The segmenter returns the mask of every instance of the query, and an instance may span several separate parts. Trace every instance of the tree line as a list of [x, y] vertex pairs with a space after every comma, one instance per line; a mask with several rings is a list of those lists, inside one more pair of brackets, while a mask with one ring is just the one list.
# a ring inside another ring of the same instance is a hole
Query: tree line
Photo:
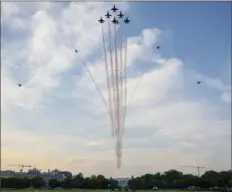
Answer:
[[139, 189], [150, 189], [155, 186], [168, 189], [169, 188], [178, 188], [180, 189], [187, 188], [190, 186], [196, 186], [201, 188], [222, 187], [232, 187], [232, 173], [229, 169], [229, 171], [225, 171], [217, 172], [212, 170], [210, 171], [205, 172], [201, 177], [195, 176], [191, 174], [183, 174], [183, 173], [176, 170], [170, 170], [163, 173], [164, 174], [159, 173], [153, 174], [146, 174], [139, 177], [132, 178], [129, 182], [129, 185], [134, 188]]
[[[165, 189], [169, 189], [173, 188], [180, 189], [185, 189], [191, 186], [195, 186], [207, 189], [213, 187], [232, 187], [232, 171], [223, 171], [219, 172], [213, 171], [208, 171], [204, 173], [201, 177], [195, 176], [191, 174], [184, 174], [176, 170], [170, 170], [163, 173], [147, 174], [137, 177], [132, 176], [128, 183], [130, 189], [151, 189], [154, 187]], [[65, 188], [96, 189], [109, 189], [113, 190], [119, 187], [118, 183], [115, 179], [111, 178], [108, 179], [102, 175], [93, 175], [90, 177], [84, 177], [82, 173], [79, 174], [71, 178], [67, 178], [62, 181], [52, 179], [47, 182], [41, 177], [38, 176], [33, 178], [18, 178], [14, 177], [8, 178], [1, 178], [1, 188], [12, 188], [23, 189], [31, 187], [36, 188], [46, 187], [53, 188]]]

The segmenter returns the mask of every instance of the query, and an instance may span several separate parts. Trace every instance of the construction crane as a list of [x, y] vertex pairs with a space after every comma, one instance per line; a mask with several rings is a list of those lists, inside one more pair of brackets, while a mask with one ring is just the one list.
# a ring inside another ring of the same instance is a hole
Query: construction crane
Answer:
[[201, 168], [205, 168], [206, 167], [198, 166], [181, 166], [183, 167], [196, 168], [197, 168], [198, 173], [198, 177], [200, 177], [200, 170]]
[[31, 165], [24, 165], [20, 164], [22, 165], [7, 165], [10, 166], [14, 166], [21, 167], [20, 172], [23, 172], [23, 168], [26, 167], [31, 167]]

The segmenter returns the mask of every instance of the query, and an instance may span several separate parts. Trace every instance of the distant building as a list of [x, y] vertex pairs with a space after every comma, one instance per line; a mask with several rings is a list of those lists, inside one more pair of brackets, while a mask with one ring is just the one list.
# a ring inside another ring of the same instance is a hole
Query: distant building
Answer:
[[66, 176], [66, 177], [71, 178], [72, 178], [72, 173], [68, 171], [62, 171], [60, 172]]
[[6, 170], [4, 171], [0, 171], [0, 176], [3, 178], [13, 177], [15, 175], [15, 171], [10, 170]]
[[35, 168], [33, 169], [29, 169], [28, 172], [17, 172], [9, 170], [4, 171], [0, 171], [0, 174], [2, 178], [7, 178], [11, 177], [24, 178], [24, 177], [31, 178], [38, 176], [41, 177], [47, 182], [52, 179], [56, 179], [60, 181], [62, 181], [69, 176], [65, 176], [67, 175], [72, 176], [72, 174], [71, 173], [66, 171], [63, 173], [62, 171], [54, 170], [52, 171], [48, 170], [48, 172], [43, 172], [42, 174], [41, 170]]
[[124, 188], [128, 188], [129, 186], [128, 185], [130, 178], [117, 178], [115, 179], [118, 183], [118, 186], [124, 189]]
[[35, 168], [31, 169], [30, 168], [26, 174], [26, 175], [30, 177], [30, 176], [32, 177], [35, 176], [33, 177], [37, 176], [40, 176], [41, 172], [42, 171]]

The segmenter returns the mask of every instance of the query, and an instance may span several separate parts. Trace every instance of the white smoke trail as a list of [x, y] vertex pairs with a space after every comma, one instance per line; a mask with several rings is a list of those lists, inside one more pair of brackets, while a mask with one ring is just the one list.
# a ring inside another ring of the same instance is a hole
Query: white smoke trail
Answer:
[[112, 104], [111, 100], [112, 102], [111, 96], [112, 98], [111, 93], [110, 82], [109, 71], [109, 67], [106, 50], [106, 45], [104, 33], [104, 28], [102, 24], [102, 30], [103, 46], [104, 54], [105, 62], [106, 78], [107, 83], [108, 99], [109, 106], [108, 107], [110, 112], [109, 116], [110, 114], [111, 126], [111, 130], [113, 136], [114, 134], [114, 121], [112, 113]]
[[124, 84], [125, 82], [124, 89], [125, 89], [124, 92], [124, 112], [123, 123], [123, 127], [125, 127], [126, 121], [127, 105], [127, 39], [125, 39], [125, 45], [124, 60]]
[[[128, 101], [127, 96], [127, 37], [123, 38], [120, 33], [117, 29], [116, 25], [120, 23], [114, 16], [114, 20], [112, 21], [114, 29], [112, 29], [113, 32], [111, 33], [111, 22], [109, 19], [107, 23], [108, 25], [108, 33], [105, 34], [103, 25], [104, 21], [102, 18], [98, 21], [102, 24], [102, 36], [104, 55], [105, 67], [106, 73], [107, 95], [108, 104], [96, 82], [93, 77], [87, 65], [85, 65], [89, 74], [105, 104], [109, 113], [110, 118], [111, 122], [111, 130], [112, 134], [116, 139], [116, 147], [115, 151], [117, 159], [117, 166], [119, 170], [121, 168], [122, 148], [122, 142], [123, 134], [125, 130], [126, 118]], [[111, 16], [108, 11], [106, 17], [109, 18]], [[137, 84], [135, 90], [132, 96], [132, 99], [137, 89]], [[123, 18], [120, 11], [119, 18]], [[105, 42], [108, 40], [109, 45]]]
[[124, 109], [123, 111], [124, 105], [124, 99], [123, 95], [124, 91], [123, 74], [124, 76], [123, 60], [122, 54], [123, 48], [123, 38], [121, 38], [120, 47], [120, 125], [123, 130], [124, 128], [123, 123], [124, 113]]
[[115, 118], [115, 112], [116, 110], [115, 105], [116, 107], [115, 100], [116, 102], [115, 97], [116, 93], [115, 86], [115, 78], [114, 80], [115, 75], [113, 59], [112, 41], [111, 32], [110, 21], [108, 21], [108, 29], [109, 45], [110, 62], [110, 68], [111, 74], [110, 72], [111, 85], [110, 92], [112, 89], [112, 95], [111, 99], [112, 105], [112, 114], [114, 123], [113, 126], [113, 137], [115, 133], [115, 125], [116, 127]]
[[99, 95], [100, 95], [102, 100], [106, 107], [108, 113], [111, 118], [111, 114], [110, 116], [111, 112], [110, 111], [107, 103], [106, 100], [103, 95], [102, 92], [99, 87], [92, 75], [88, 66], [87, 63], [83, 62], [84, 65], [87, 70], [88, 73], [91, 79], [95, 86], [95, 87], [99, 93]]
[[132, 102], [133, 99], [138, 89], [141, 82], [142, 78], [144, 74], [145, 73], [141, 73], [137, 82], [135, 86], [134, 91], [133, 91], [130, 99], [127, 105], [127, 107], [129, 107], [131, 102]]
[[120, 100], [119, 95], [120, 97], [119, 88], [119, 72], [118, 57], [117, 40], [117, 35], [116, 24], [114, 24], [114, 35], [115, 57], [115, 72], [116, 90], [116, 116], [117, 120], [116, 131], [117, 142], [116, 147], [117, 147], [116, 152], [117, 150], [117, 156], [118, 168], [120, 168], [120, 162], [119, 164], [120, 158], [120, 156], [119, 156], [121, 148], [119, 147], [121, 146], [120, 143], [121, 143], [120, 138], [120, 106]]

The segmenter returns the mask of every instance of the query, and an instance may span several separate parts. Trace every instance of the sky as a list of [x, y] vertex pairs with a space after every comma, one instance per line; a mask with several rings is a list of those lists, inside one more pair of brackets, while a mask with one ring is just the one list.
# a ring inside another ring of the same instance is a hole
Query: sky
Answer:
[[[53, 3], [49, 2], [17, 3], [2, 2], [1, 27], [2, 32], [1, 41], [1, 141], [2, 169], [9, 169], [20, 170], [16, 167], [8, 167], [8, 164], [28, 164], [43, 170], [52, 169], [68, 170], [75, 174], [81, 172], [86, 176], [93, 174], [102, 174], [115, 177], [126, 177], [148, 173], [162, 172], [171, 169], [176, 169], [186, 173], [198, 174], [196, 169], [182, 167], [182, 165], [199, 165], [205, 167], [202, 172], [212, 169], [218, 171], [230, 169], [231, 165], [231, 83], [230, 79], [231, 63], [231, 10], [229, 2], [140, 2], [114, 3], [132, 20], [128, 27], [119, 28], [119, 33], [127, 38], [128, 92], [129, 103], [123, 140], [122, 168], [118, 170], [116, 166], [115, 145], [115, 139], [111, 135], [109, 119], [106, 108], [94, 86], [83, 63], [87, 62], [93, 76], [105, 96], [107, 91], [106, 87], [102, 40], [102, 29], [97, 21], [106, 11], [112, 7], [113, 3]], [[131, 98], [135, 87], [140, 80], [139, 86], [132, 100]], [[75, 48], [79, 50], [78, 54], [74, 53]], [[18, 82], [24, 86], [18, 87]], [[199, 79], [202, 83], [196, 84]]]

